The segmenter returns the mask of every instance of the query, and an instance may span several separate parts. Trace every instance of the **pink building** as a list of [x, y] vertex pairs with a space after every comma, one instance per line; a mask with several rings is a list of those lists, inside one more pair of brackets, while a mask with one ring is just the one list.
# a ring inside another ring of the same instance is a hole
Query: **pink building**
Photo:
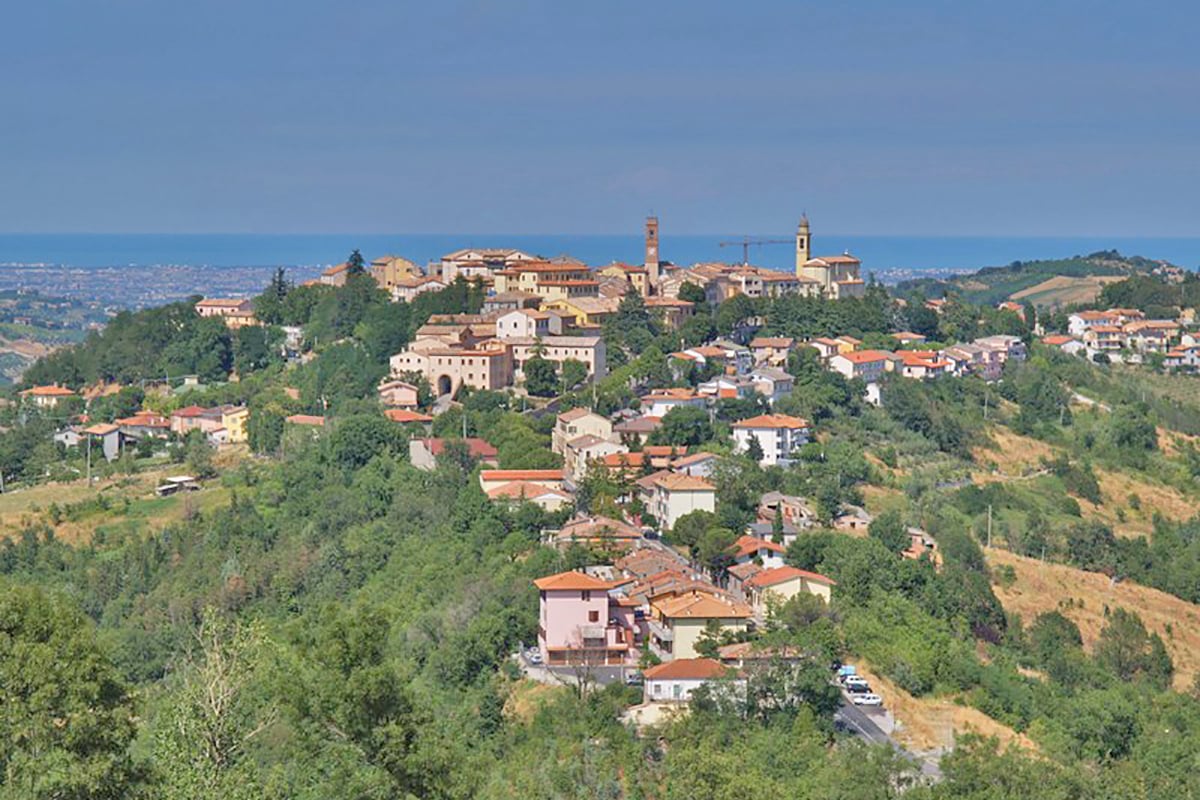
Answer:
[[636, 646], [640, 638], [635, 611], [636, 602], [609, 595], [612, 584], [581, 572], [569, 571], [537, 579], [534, 584], [540, 593], [538, 648], [546, 665], [555, 666], [584, 664], [619, 665], [636, 662], [638, 652]]

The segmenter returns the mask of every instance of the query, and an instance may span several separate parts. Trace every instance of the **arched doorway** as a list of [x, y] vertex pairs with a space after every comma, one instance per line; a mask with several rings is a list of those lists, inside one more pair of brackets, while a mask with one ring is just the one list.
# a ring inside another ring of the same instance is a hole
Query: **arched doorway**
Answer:
[[452, 381], [449, 375], [442, 375], [437, 378], [436, 388], [438, 396], [441, 396], [450, 394], [452, 390]]

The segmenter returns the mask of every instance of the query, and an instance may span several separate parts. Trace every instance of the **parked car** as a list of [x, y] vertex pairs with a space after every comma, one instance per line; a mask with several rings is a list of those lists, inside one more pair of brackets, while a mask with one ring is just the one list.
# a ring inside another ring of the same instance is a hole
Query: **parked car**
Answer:
[[843, 682], [844, 687], [849, 691], [854, 692], [870, 692], [870, 687], [869, 682], [865, 679], [859, 676], [848, 676]]
[[539, 651], [535, 649], [527, 652], [526, 657], [529, 663], [533, 665], [541, 665], [543, 660]]
[[627, 686], [642, 686], [644, 683], [644, 679], [641, 672], [630, 672], [625, 677], [625, 682]]
[[861, 706], [882, 706], [883, 701], [879, 694], [869, 693], [855, 693], [851, 695], [851, 702], [856, 705]]

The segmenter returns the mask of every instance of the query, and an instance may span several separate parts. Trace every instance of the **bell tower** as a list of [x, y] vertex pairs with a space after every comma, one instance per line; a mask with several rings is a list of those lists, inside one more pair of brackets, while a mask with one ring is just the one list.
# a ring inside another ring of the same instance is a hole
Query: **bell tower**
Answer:
[[796, 237], [796, 274], [801, 276], [804, 265], [811, 259], [811, 238], [809, 221], [805, 212], [800, 219]]
[[659, 231], [658, 220], [656, 216], [648, 216], [645, 223], [645, 266], [648, 272], [650, 292], [656, 292], [660, 278], [659, 251]]

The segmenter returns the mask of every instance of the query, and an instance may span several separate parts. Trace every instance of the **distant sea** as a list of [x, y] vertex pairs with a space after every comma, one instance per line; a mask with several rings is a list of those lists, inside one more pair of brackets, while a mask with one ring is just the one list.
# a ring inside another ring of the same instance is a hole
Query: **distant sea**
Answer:
[[[0, 269], [20, 264], [48, 264], [83, 268], [94, 267], [173, 265], [228, 267], [289, 266], [312, 267], [338, 263], [357, 247], [367, 259], [392, 252], [424, 264], [456, 249], [466, 247], [512, 247], [549, 257], [567, 253], [595, 266], [615, 261], [641, 262], [643, 245], [639, 235], [377, 234], [0, 234]], [[1190, 269], [1200, 267], [1200, 237], [1147, 238], [1131, 237], [1069, 237], [883, 236], [816, 233], [813, 254], [851, 252], [861, 258], [866, 272], [966, 270], [1006, 264], [1019, 260], [1066, 257], [1115, 248], [1124, 254], [1167, 260]], [[740, 236], [702, 235], [671, 235], [667, 229], [661, 239], [661, 257], [681, 265], [705, 261], [741, 261], [741, 246], [719, 247], [721, 241], [740, 240]], [[750, 247], [751, 264], [788, 270], [793, 262], [792, 248], [787, 243]], [[792, 240], [791, 233], [755, 236], [751, 238]]]

